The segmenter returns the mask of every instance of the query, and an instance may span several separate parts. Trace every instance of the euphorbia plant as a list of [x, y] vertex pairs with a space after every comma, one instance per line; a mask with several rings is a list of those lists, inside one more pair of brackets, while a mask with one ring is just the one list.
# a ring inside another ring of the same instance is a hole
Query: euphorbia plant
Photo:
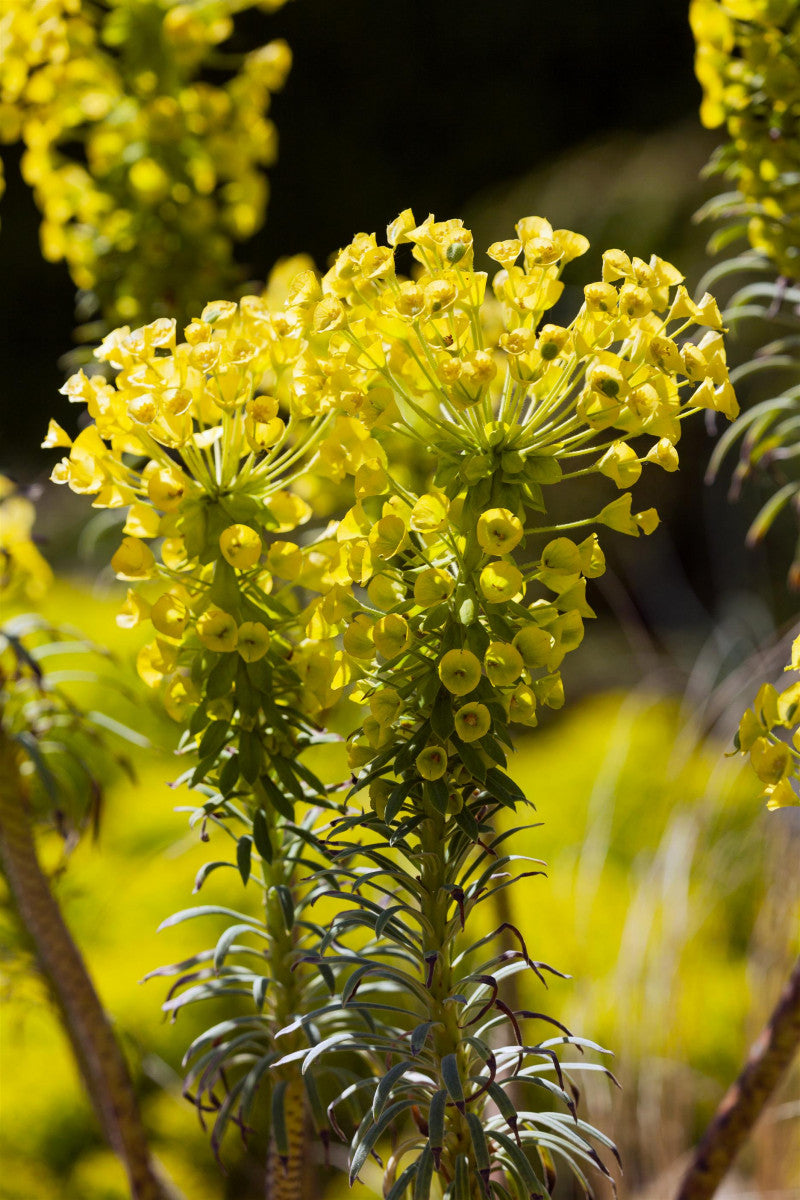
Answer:
[[[301, 272], [278, 307], [250, 297], [239, 306], [211, 303], [179, 340], [168, 321], [110, 336], [99, 354], [120, 372], [115, 386], [77, 375], [65, 388], [97, 422], [74, 440], [53, 426], [48, 443], [71, 445], [53, 478], [128, 513], [114, 568], [133, 583], [121, 620], [152, 622], [157, 638], [140, 654], [140, 671], [163, 695], [200, 761], [186, 778], [208, 797], [197, 813], [233, 831], [240, 874], [265, 885], [265, 920], [225, 908], [232, 921], [213, 949], [189, 962], [172, 1005], [251, 990], [256, 1007], [212, 1028], [192, 1049], [191, 1087], [217, 1114], [217, 1136], [231, 1118], [246, 1123], [257, 1087], [271, 1087], [275, 1156], [288, 1166], [272, 1174], [274, 1195], [299, 1195], [301, 1143], [292, 1099], [301, 1075], [319, 1131], [352, 1136], [350, 1178], [391, 1137], [383, 1183], [386, 1197], [526, 1197], [550, 1191], [559, 1159], [583, 1182], [585, 1165], [607, 1171], [594, 1145], [609, 1141], [578, 1116], [573, 1074], [605, 1068], [581, 1057], [588, 1044], [544, 1012], [514, 1011], [506, 980], [523, 969], [545, 979], [520, 930], [507, 924], [480, 938], [472, 932], [476, 906], [537, 869], [513, 853], [513, 832], [495, 824], [500, 811], [530, 804], [506, 771], [515, 727], [534, 727], [538, 708], [562, 705], [561, 661], [583, 638], [587, 583], [605, 569], [597, 526], [634, 536], [656, 529], [656, 510], [633, 512], [630, 491], [646, 462], [674, 471], [682, 420], [701, 407], [735, 417], [717, 306], [709, 295], [694, 303], [672, 264], [610, 250], [573, 319], [557, 325], [546, 318], [563, 292], [561, 269], [588, 250], [586, 239], [531, 216], [487, 252], [500, 267], [487, 298], [485, 273], [474, 269], [472, 237], [459, 220], [417, 222], [408, 210], [389, 226], [387, 246], [362, 233], [323, 276]], [[363, 709], [349, 740], [350, 792], [339, 804], [298, 756], [322, 736], [331, 706], [345, 690]], [[588, 475], [600, 475], [620, 494], [555, 522], [549, 497]], [[346, 514], [326, 527], [313, 523], [320, 474], [351, 493]], [[398, 275], [397, 247], [412, 249], [413, 277]], [[331, 921], [313, 923], [308, 905], [334, 905]], [[556, 1037], [540, 1037], [541, 1021], [556, 1025]]]

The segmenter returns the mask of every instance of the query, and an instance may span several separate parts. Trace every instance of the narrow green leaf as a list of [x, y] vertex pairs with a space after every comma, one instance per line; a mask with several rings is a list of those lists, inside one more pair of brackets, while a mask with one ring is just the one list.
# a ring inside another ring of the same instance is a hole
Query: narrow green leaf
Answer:
[[279, 1080], [273, 1087], [271, 1103], [271, 1134], [277, 1154], [283, 1158], [287, 1158], [289, 1154], [289, 1141], [287, 1131], [284, 1101], [288, 1084], [287, 1080]]
[[528, 1189], [531, 1200], [544, 1200], [547, 1195], [547, 1186], [536, 1173], [523, 1149], [519, 1146], [506, 1134], [498, 1130], [492, 1130], [490, 1137], [501, 1144], [508, 1158], [515, 1168]]
[[413, 1102], [409, 1100], [403, 1100], [395, 1103], [385, 1110], [380, 1119], [369, 1127], [365, 1135], [353, 1144], [349, 1172], [349, 1180], [351, 1187], [379, 1138], [385, 1130], [400, 1113], [407, 1110]]
[[227, 861], [218, 860], [206, 863], [198, 870], [193, 887], [193, 894], [198, 892], [209, 875], [214, 871], [220, 868], [226, 867], [233, 868], [234, 864]]
[[454, 728], [454, 718], [452, 702], [449, 694], [446, 689], [440, 688], [431, 713], [431, 727], [435, 735], [443, 740], [449, 737]]
[[372, 1109], [373, 1119], [377, 1120], [389, 1099], [396, 1082], [400, 1080], [409, 1069], [413, 1069], [414, 1065], [411, 1060], [404, 1060], [391, 1068], [380, 1080], [373, 1096]]
[[468, 1111], [465, 1115], [475, 1155], [476, 1166], [480, 1172], [488, 1172], [491, 1168], [490, 1152], [483, 1127], [479, 1117], [474, 1113]]
[[469, 1161], [466, 1155], [457, 1155], [455, 1163], [455, 1171], [453, 1184], [450, 1193], [451, 1200], [472, 1200], [471, 1196], [470, 1177], [471, 1173]]
[[311, 1048], [306, 1052], [302, 1062], [301, 1071], [304, 1076], [314, 1061], [329, 1050], [343, 1042], [347, 1042], [351, 1040], [351, 1034], [347, 1031], [342, 1030], [324, 1039]]
[[273, 850], [270, 838], [269, 830], [264, 812], [260, 807], [254, 813], [252, 830], [253, 842], [261, 858], [268, 863], [273, 863]]
[[234, 755], [227, 757], [218, 777], [219, 790], [224, 798], [228, 797], [235, 791], [239, 778], [239, 762], [238, 755]]
[[216, 763], [216, 756], [209, 756], [198, 763], [190, 777], [189, 783], [190, 787], [195, 787], [198, 783], [202, 782], [208, 773]]
[[215, 948], [213, 959], [213, 964], [215, 971], [219, 972], [224, 964], [225, 959], [236, 939], [240, 934], [253, 933], [251, 925], [238, 923], [229, 927], [220, 935]]
[[266, 774], [260, 775], [260, 782], [273, 806], [280, 815], [291, 821], [294, 819], [294, 806], [292, 801], [282, 791], [275, 782]]
[[239, 736], [239, 768], [242, 776], [248, 783], [254, 783], [261, 771], [263, 760], [263, 749], [259, 735], [251, 730], [241, 730]]
[[432, 781], [425, 781], [423, 785], [423, 791], [425, 798], [431, 805], [434, 809], [442, 815], [446, 815], [449, 796], [449, 792], [444, 779], [439, 779]]
[[413, 1200], [429, 1200], [434, 1166], [430, 1140], [424, 1147], [416, 1164], [416, 1176], [414, 1184]]
[[451, 1099], [462, 1112], [464, 1107], [464, 1095], [462, 1082], [459, 1074], [456, 1054], [452, 1053], [442, 1057], [441, 1068], [441, 1073], [444, 1084]]
[[403, 911], [404, 905], [398, 904], [386, 908], [377, 919], [375, 923], [374, 930], [376, 938], [382, 937], [387, 926], [392, 920], [397, 913]]
[[252, 859], [252, 838], [248, 835], [244, 835], [238, 839], [236, 854], [238, 868], [244, 885], [246, 886], [250, 876]]
[[87, 717], [95, 724], [101, 726], [132, 744], [148, 750], [152, 745], [149, 739], [135, 731], [126, 725], [99, 711], [94, 710], [87, 713]]
[[495, 767], [491, 767], [486, 773], [486, 787], [492, 796], [508, 807], [515, 807], [526, 802], [525, 794], [521, 790], [508, 776]]
[[198, 752], [200, 759], [210, 758], [216, 758], [224, 747], [229, 737], [229, 722], [221, 720], [211, 722], [206, 729], [200, 741]]
[[238, 655], [234, 654], [223, 654], [209, 674], [204, 690], [207, 700], [218, 699], [229, 695], [233, 687], [233, 683], [236, 672]]
[[202, 905], [179, 911], [166, 918], [159, 926], [157, 932], [181, 923], [199, 916], [220, 915], [231, 917], [249, 924], [255, 930], [260, 931], [259, 921], [248, 915], [226, 907], [211, 905]]
[[322, 1102], [313, 1073], [309, 1072], [303, 1076], [304, 1084], [309, 1105], [317, 1131], [319, 1132], [328, 1128], [328, 1119], [326, 1109]]
[[417, 1056], [424, 1045], [430, 1030], [435, 1022], [427, 1021], [417, 1025], [412, 1032], [410, 1040], [410, 1046], [412, 1055]]
[[302, 800], [304, 796], [303, 788], [289, 762], [281, 757], [274, 757], [271, 764], [277, 775], [279, 781], [290, 795], [294, 795], [298, 799]]
[[411, 1181], [418, 1175], [419, 1159], [405, 1168], [385, 1197], [385, 1200], [402, 1200]]
[[282, 912], [285, 926], [287, 933], [292, 931], [295, 921], [295, 909], [293, 897], [290, 888], [283, 884], [278, 884], [275, 889]]
[[506, 1093], [501, 1085], [495, 1082], [490, 1082], [487, 1086], [487, 1091], [498, 1110], [513, 1132], [517, 1137], [517, 1107]]
[[388, 797], [384, 814], [384, 819], [387, 824], [393, 823], [399, 812], [405, 799], [410, 793], [414, 785], [413, 783], [401, 782], [392, 791]]
[[445, 1116], [447, 1100], [447, 1091], [441, 1088], [432, 1096], [428, 1111], [428, 1120], [429, 1142], [433, 1156], [434, 1162], [438, 1170], [438, 1163], [444, 1143], [444, 1136]]
[[747, 532], [746, 545], [751, 548], [758, 544], [763, 538], [776, 518], [783, 509], [800, 491], [800, 485], [794, 481], [785, 485], [774, 494], [760, 510]]
[[455, 816], [455, 821], [458, 826], [467, 836], [471, 842], [477, 841], [480, 832], [478, 824], [470, 809], [465, 805]]
[[487, 769], [480, 752], [473, 744], [464, 742], [455, 737], [454, 741], [456, 745], [458, 754], [467, 770], [478, 780], [482, 782], [487, 778]]

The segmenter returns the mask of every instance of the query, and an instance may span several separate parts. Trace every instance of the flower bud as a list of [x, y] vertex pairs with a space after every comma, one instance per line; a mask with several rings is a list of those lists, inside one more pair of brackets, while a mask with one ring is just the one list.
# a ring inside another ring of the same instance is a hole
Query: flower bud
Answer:
[[646, 454], [646, 461], [655, 463], [668, 472], [676, 471], [679, 466], [679, 458], [677, 450], [670, 440], [662, 437]]
[[521, 521], [509, 510], [502, 507], [488, 510], [482, 514], [477, 523], [477, 538], [480, 545], [487, 553], [498, 555], [509, 553], [514, 550], [523, 537], [523, 527]]
[[484, 663], [489, 681], [496, 686], [508, 686], [516, 682], [521, 674], [524, 666], [523, 658], [518, 648], [512, 644], [496, 641], [490, 643], [484, 658]]
[[117, 550], [112, 557], [111, 565], [118, 578], [132, 580], [149, 578], [154, 572], [155, 560], [151, 550], [146, 543], [135, 537], [125, 537]]
[[372, 626], [370, 619], [366, 614], [361, 613], [355, 616], [345, 631], [343, 637], [343, 646], [346, 652], [354, 658], [368, 660], [373, 658], [374, 654]]
[[614, 442], [598, 461], [596, 465], [599, 472], [613, 480], [617, 487], [621, 489], [630, 487], [636, 482], [641, 474], [641, 465], [634, 450], [623, 441]]
[[403, 703], [397, 691], [391, 687], [384, 687], [377, 691], [370, 697], [369, 705], [372, 716], [382, 725], [387, 725], [392, 723], [402, 710]]
[[793, 766], [793, 759], [789, 747], [782, 742], [774, 743], [766, 737], [758, 737], [750, 748], [750, 762], [756, 774], [764, 783], [774, 785], [791, 773]]
[[240, 656], [247, 662], [256, 662], [265, 656], [269, 650], [271, 638], [267, 628], [262, 622], [250, 621], [242, 623], [239, 627], [237, 649]]
[[446, 572], [437, 568], [426, 568], [417, 576], [414, 586], [414, 600], [421, 608], [429, 608], [445, 601], [449, 598], [453, 591], [455, 584], [453, 577]]
[[449, 503], [446, 497], [430, 494], [424, 494], [417, 499], [412, 509], [409, 524], [410, 528], [416, 532], [427, 533], [434, 533], [441, 529], [447, 521]]
[[531, 726], [537, 725], [536, 710], [536, 696], [532, 689], [526, 684], [518, 684], [509, 698], [509, 718], [518, 723]]
[[500, 603], [520, 599], [524, 593], [524, 582], [521, 572], [513, 563], [498, 560], [487, 565], [481, 572], [479, 579], [481, 589], [486, 599], [493, 603]]
[[458, 696], [465, 695], [474, 690], [481, 678], [481, 667], [480, 660], [471, 651], [454, 649], [444, 655], [438, 666], [438, 673], [442, 682], [450, 693]]
[[400, 655], [410, 646], [411, 636], [408, 624], [404, 617], [390, 613], [377, 621], [373, 629], [373, 638], [375, 647], [383, 657], [390, 660]]
[[150, 614], [150, 618], [155, 629], [165, 636], [180, 639], [183, 635], [189, 616], [186, 606], [181, 599], [170, 592], [166, 592], [153, 604]]
[[390, 558], [399, 551], [406, 537], [406, 527], [402, 518], [396, 515], [388, 515], [379, 519], [371, 530], [368, 536], [369, 544], [375, 555], [384, 558]]
[[367, 586], [367, 594], [371, 604], [382, 611], [388, 611], [404, 601], [406, 596], [405, 589], [402, 583], [385, 574], [374, 575]]
[[219, 652], [231, 652], [236, 648], [238, 637], [238, 631], [236, 621], [231, 615], [218, 608], [209, 608], [199, 619], [197, 623], [197, 629], [201, 642], [206, 648]]
[[513, 639], [512, 645], [519, 651], [526, 666], [532, 669], [536, 669], [546, 666], [555, 645], [555, 639], [551, 633], [532, 623], [520, 629]]
[[223, 531], [219, 538], [219, 545], [224, 558], [233, 567], [242, 570], [250, 569], [259, 561], [262, 550], [262, 544], [260, 536], [249, 526], [242, 524], [233, 524]]
[[429, 746], [416, 757], [416, 765], [419, 773], [425, 780], [434, 781], [443, 777], [447, 769], [447, 752], [442, 746]]
[[152, 504], [157, 508], [165, 512], [173, 511], [179, 507], [184, 497], [186, 490], [186, 481], [179, 472], [165, 467], [155, 469], [148, 477], [148, 496]]
[[455, 730], [463, 742], [473, 742], [484, 736], [491, 727], [491, 718], [488, 708], [483, 703], [469, 703], [459, 708], [455, 715]]

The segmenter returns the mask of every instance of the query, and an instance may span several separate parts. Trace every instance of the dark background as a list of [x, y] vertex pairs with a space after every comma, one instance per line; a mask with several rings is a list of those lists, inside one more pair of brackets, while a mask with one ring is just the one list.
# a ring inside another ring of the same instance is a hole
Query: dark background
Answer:
[[[321, 265], [358, 230], [381, 230], [396, 213], [410, 205], [417, 215], [463, 216], [481, 244], [512, 235], [515, 219], [532, 212], [588, 234], [593, 251], [572, 268], [575, 289], [598, 273], [600, 252], [609, 245], [674, 259], [694, 286], [707, 266], [704, 231], [691, 224], [692, 211], [721, 184], [698, 184], [698, 173], [719, 137], [702, 130], [696, 115], [701, 93], [693, 75], [693, 45], [684, 0], [623, 0], [561, 4], [503, 0], [490, 4], [451, 1], [296, 0], [272, 16], [252, 11], [237, 19], [236, 48], [249, 49], [273, 37], [286, 37], [295, 58], [291, 74], [272, 111], [281, 138], [278, 164], [270, 171], [271, 197], [266, 226], [239, 254], [254, 278], [262, 278], [281, 256], [306, 251]], [[651, 469], [638, 488], [640, 508], [656, 500], [666, 524], [650, 542], [621, 539], [614, 566], [627, 582], [648, 625], [700, 628], [745, 591], [761, 596], [757, 625], [786, 618], [795, 606], [782, 587], [790, 529], [780, 530], [773, 563], [742, 548], [744, 533], [757, 506], [755, 492], [735, 509], [726, 504], [724, 480], [711, 490], [702, 484], [713, 433], [696, 417], [681, 443], [682, 470], [676, 478]], [[44, 264], [38, 249], [38, 214], [18, 172], [18, 148], [3, 148], [9, 187], [2, 204], [0, 323], [3, 341], [1, 468], [26, 482], [47, 476], [54, 456], [37, 448], [51, 415], [73, 430], [75, 413], [57, 393], [64, 376], [58, 360], [72, 345], [74, 291], [63, 265]], [[64, 488], [48, 504], [81, 520]], [[73, 543], [59, 536], [55, 550]]]

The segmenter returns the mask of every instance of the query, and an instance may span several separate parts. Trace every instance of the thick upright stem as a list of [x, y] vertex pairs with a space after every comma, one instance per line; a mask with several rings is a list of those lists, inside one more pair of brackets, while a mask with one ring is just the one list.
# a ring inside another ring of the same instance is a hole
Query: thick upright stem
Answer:
[[[287, 860], [282, 843], [284, 835], [279, 819], [271, 808], [266, 812], [274, 853], [273, 862], [263, 862], [264, 881], [267, 885], [265, 903], [265, 923], [269, 938], [268, 948], [269, 972], [273, 980], [271, 1014], [275, 1032], [291, 1022], [302, 1009], [302, 989], [300, 973], [292, 970], [296, 954], [297, 927], [288, 924], [288, 915], [281, 903], [278, 889], [287, 889], [291, 895], [294, 882], [291, 865]], [[266, 1200], [304, 1200], [307, 1192], [307, 1126], [305, 1089], [297, 1067], [292, 1063], [276, 1073], [276, 1077], [285, 1080], [284, 1105], [286, 1132], [285, 1153], [281, 1154], [273, 1133], [270, 1142], [267, 1173]], [[280, 1043], [284, 1053], [300, 1047], [300, 1040], [296, 1038], [297, 1046], [288, 1037]]]
[[133, 1200], [174, 1200], [174, 1192], [158, 1178], [149, 1151], [131, 1078], [123, 1055], [79, 951], [67, 927], [38, 860], [27, 797], [18, 768], [17, 746], [0, 728], [0, 858], [19, 916], [34, 946], [38, 962], [58, 1006], [86, 1088], [108, 1143], [124, 1163]]
[[306, 1138], [306, 1120], [304, 1091], [301, 1078], [296, 1077], [289, 1080], [284, 1099], [288, 1155], [280, 1156], [273, 1136], [270, 1143], [267, 1180], [266, 1200], [303, 1200], [305, 1192], [306, 1161], [304, 1153]]
[[800, 960], [799, 958], [768, 1022], [752, 1048], [746, 1064], [734, 1084], [729, 1088], [695, 1152], [675, 1200], [708, 1200], [722, 1181], [750, 1134], [772, 1093], [800, 1047]]
[[[419, 827], [424, 859], [420, 877], [427, 896], [425, 915], [431, 923], [433, 934], [429, 945], [426, 937], [424, 948], [426, 960], [432, 964], [428, 986], [430, 994], [430, 1019], [434, 1022], [433, 1043], [439, 1063], [448, 1055], [455, 1054], [462, 1080], [466, 1083], [466, 1050], [458, 1023], [458, 1007], [450, 998], [452, 994], [452, 973], [453, 941], [447, 914], [452, 901], [451, 894], [446, 888], [447, 875], [445, 819], [437, 814], [428, 817]], [[472, 1165], [472, 1193], [477, 1200], [481, 1193], [475, 1174], [474, 1153], [467, 1124], [462, 1113], [454, 1107], [448, 1110], [442, 1160], [443, 1172], [451, 1178], [456, 1158], [465, 1154]]]

